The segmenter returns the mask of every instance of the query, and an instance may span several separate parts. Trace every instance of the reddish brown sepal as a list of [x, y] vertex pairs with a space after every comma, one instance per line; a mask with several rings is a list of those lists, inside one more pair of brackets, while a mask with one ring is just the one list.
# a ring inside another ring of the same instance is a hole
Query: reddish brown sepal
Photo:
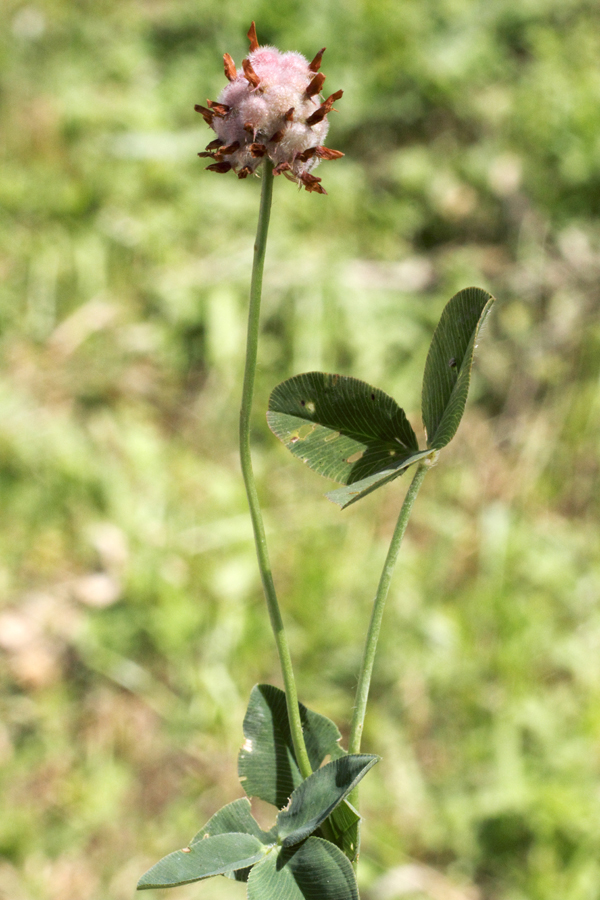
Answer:
[[255, 135], [255, 130], [256, 130], [253, 124], [248, 122], [244, 124], [243, 129], [249, 134]]
[[317, 147], [312, 147], [305, 150], [298, 155], [297, 159], [303, 162], [307, 161], [314, 156], [317, 151]]
[[205, 148], [206, 151], [211, 151], [216, 150], [220, 148], [222, 144], [221, 140], [217, 138], [210, 142]]
[[306, 89], [305, 94], [309, 98], [320, 93], [326, 77], [323, 73], [317, 73], [312, 79]]
[[214, 171], [218, 173], [225, 173], [231, 170], [233, 166], [228, 162], [217, 162], [206, 167], [207, 170]]
[[224, 72], [227, 79], [231, 81], [235, 80], [237, 76], [237, 71], [233, 60], [231, 56], [226, 52], [223, 57], [224, 67]]
[[292, 171], [290, 164], [286, 161], [284, 161], [279, 164], [273, 169], [273, 175], [276, 176], [286, 172]]
[[214, 153], [210, 152], [200, 152], [196, 155], [201, 158], [207, 158], [216, 159], [217, 157], [218, 156]]
[[342, 152], [337, 150], [331, 149], [321, 145], [316, 147], [315, 150], [317, 157], [324, 160], [331, 160], [340, 158], [346, 155]]
[[220, 147], [219, 154], [224, 156], [229, 155], [235, 152], [239, 149], [240, 145], [240, 141], [235, 141], [230, 144]]
[[323, 120], [326, 115], [333, 109], [333, 103], [339, 99], [340, 99], [343, 94], [343, 90], [339, 90], [328, 97], [314, 113], [306, 119], [306, 124], [312, 126]]
[[245, 166], [237, 173], [237, 177], [240, 179], [244, 179], [249, 176], [248, 175], [252, 174], [252, 170], [249, 166]]
[[326, 116], [328, 111], [324, 104], [320, 107], [306, 119], [306, 124], [312, 127], [314, 125], [322, 121]]
[[207, 105], [212, 113], [216, 116], [221, 117], [225, 117], [229, 112], [231, 108], [230, 106], [209, 100], [207, 100]]
[[267, 153], [267, 149], [265, 145], [259, 142], [255, 142], [250, 144], [248, 148], [251, 155], [255, 158], [263, 157]]
[[313, 72], [318, 72], [321, 66], [322, 58], [326, 48], [322, 48], [316, 55], [309, 65], [309, 70]]
[[284, 135], [284, 130], [278, 130], [269, 140], [270, 143], [279, 143], [282, 139]]
[[298, 177], [308, 192], [316, 192], [321, 194], [325, 194], [327, 193], [320, 183], [321, 179], [308, 173], [303, 173]]
[[255, 22], [253, 21], [247, 34], [247, 36], [250, 42], [250, 53], [258, 49], [259, 45], [256, 32]]
[[260, 83], [260, 79], [259, 78], [248, 59], [243, 59], [242, 64], [243, 68], [245, 77], [252, 87], [257, 88]]
[[204, 107], [198, 104], [194, 106], [195, 111], [202, 115], [206, 123], [211, 127], [213, 127], [213, 122], [214, 114], [211, 110]]
[[295, 108], [293, 107], [286, 112], [284, 117], [287, 122], [292, 121], [294, 117]]

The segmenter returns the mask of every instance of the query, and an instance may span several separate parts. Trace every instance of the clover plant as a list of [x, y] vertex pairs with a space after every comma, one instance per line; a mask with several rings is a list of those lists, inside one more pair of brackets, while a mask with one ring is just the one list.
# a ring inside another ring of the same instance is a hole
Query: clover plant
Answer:
[[320, 162], [344, 155], [324, 146], [329, 115], [342, 95], [341, 89], [321, 100], [325, 77], [320, 71], [324, 47], [309, 63], [301, 54], [259, 45], [253, 22], [249, 32], [250, 51], [239, 72], [228, 53], [223, 57], [227, 84], [217, 100], [195, 108], [217, 135], [198, 156], [211, 159], [208, 169], [218, 174], [234, 173], [240, 178], [262, 173], [262, 190], [251, 282], [246, 356], [240, 420], [240, 455], [264, 593], [281, 666], [284, 689], [261, 684], [253, 688], [243, 726], [245, 740], [238, 756], [238, 774], [247, 798], [257, 797], [274, 806], [274, 825], [265, 832], [252, 816], [249, 799], [238, 799], [219, 810], [185, 847], [166, 856], [141, 877], [137, 889], [174, 887], [218, 875], [246, 882], [249, 900], [354, 900], [359, 897], [355, 874], [360, 848], [360, 822], [357, 784], [378, 761], [377, 755], [361, 753], [361, 740], [378, 638], [389, 586], [412, 508], [425, 476], [456, 432], [464, 412], [478, 335], [495, 299], [487, 291], [469, 286], [450, 299], [434, 332], [425, 367], [422, 390], [422, 415], [427, 444], [422, 448], [402, 408], [385, 391], [349, 376], [316, 372], [298, 374], [273, 388], [267, 411], [268, 426], [292, 454], [321, 475], [341, 485], [325, 495], [343, 509], [411, 470], [414, 474], [400, 510], [374, 600], [360, 669], [347, 751], [340, 744], [340, 731], [331, 720], [305, 707], [298, 699], [289, 646], [270, 567], [266, 538], [251, 460], [250, 424], [257, 356], [262, 281], [274, 179], [280, 173], [310, 192], [325, 194], [320, 178], [312, 173]]

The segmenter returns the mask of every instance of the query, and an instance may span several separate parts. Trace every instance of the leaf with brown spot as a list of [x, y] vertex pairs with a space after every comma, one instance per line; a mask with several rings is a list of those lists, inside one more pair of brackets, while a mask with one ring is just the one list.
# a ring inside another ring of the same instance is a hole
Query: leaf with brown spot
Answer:
[[[271, 394], [267, 416], [269, 427], [294, 455], [306, 461], [309, 466], [322, 475], [344, 484], [349, 484], [391, 467], [401, 467], [418, 449], [417, 439], [404, 413], [392, 397], [366, 383], [350, 377], [312, 372], [293, 377], [279, 384]], [[347, 462], [358, 453], [363, 454], [352, 463]]]
[[169, 887], [196, 882], [208, 877], [220, 874], [227, 874], [253, 865], [264, 858], [268, 852], [268, 847], [252, 834], [240, 833], [216, 834], [200, 841], [184, 851], [175, 851], [162, 859], [142, 876], [138, 883], [138, 890]]
[[[293, 791], [303, 780], [295, 755], [289, 723], [285, 693], [275, 686], [261, 684], [253, 688], [243, 725], [245, 742], [238, 756], [238, 772], [244, 791], [251, 797], [257, 797], [281, 809], [286, 806]], [[336, 759], [345, 755], [340, 745], [340, 733], [334, 722], [298, 703], [298, 710], [302, 725], [308, 756], [313, 770], [318, 770], [327, 756]]]
[[458, 292], [446, 305], [433, 336], [425, 367], [422, 394], [422, 414], [429, 447], [438, 450], [446, 446], [454, 436], [464, 413], [470, 382], [474, 353], [478, 336], [494, 302], [492, 295], [480, 288], [470, 287]]

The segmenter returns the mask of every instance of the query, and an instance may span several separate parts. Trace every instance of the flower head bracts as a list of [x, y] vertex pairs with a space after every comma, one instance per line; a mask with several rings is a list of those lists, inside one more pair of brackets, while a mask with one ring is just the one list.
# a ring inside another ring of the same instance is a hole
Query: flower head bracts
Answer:
[[325, 76], [319, 72], [324, 47], [310, 63], [301, 54], [294, 52], [281, 53], [273, 47], [258, 45], [254, 21], [249, 31], [250, 53], [242, 63], [242, 71], [238, 72], [230, 55], [224, 54], [224, 70], [229, 83], [220, 94], [217, 102], [207, 100], [207, 107], [196, 105], [196, 109], [218, 136], [198, 155], [215, 161], [206, 168], [221, 173], [234, 170], [241, 179], [253, 174], [266, 156], [273, 162], [275, 175], [284, 174], [310, 192], [326, 193], [319, 178], [310, 173], [322, 159], [340, 158], [344, 153], [322, 146], [329, 127], [327, 116], [343, 93], [340, 89], [322, 102], [320, 96]]

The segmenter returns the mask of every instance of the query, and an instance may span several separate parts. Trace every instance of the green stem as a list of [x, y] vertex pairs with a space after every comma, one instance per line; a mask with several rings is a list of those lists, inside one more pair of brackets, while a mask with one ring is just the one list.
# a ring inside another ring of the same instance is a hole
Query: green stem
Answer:
[[[385, 604], [401, 544], [414, 503], [429, 466], [428, 462], [420, 462], [404, 500], [392, 538], [379, 583], [374, 603], [361, 666], [357, 688], [349, 741], [349, 753], [359, 753], [360, 749], [372, 672]], [[351, 800], [356, 806], [357, 794], [353, 792]]]
[[254, 533], [257, 557], [264, 592], [280, 661], [286, 696], [288, 716], [295, 754], [302, 776], [306, 779], [312, 772], [303, 735], [291, 657], [272, 576], [262, 515], [252, 465], [250, 445], [250, 419], [254, 390], [263, 274], [273, 188], [273, 166], [269, 160], [265, 160], [259, 216], [254, 252], [250, 297], [245, 367], [240, 416], [240, 459]]

